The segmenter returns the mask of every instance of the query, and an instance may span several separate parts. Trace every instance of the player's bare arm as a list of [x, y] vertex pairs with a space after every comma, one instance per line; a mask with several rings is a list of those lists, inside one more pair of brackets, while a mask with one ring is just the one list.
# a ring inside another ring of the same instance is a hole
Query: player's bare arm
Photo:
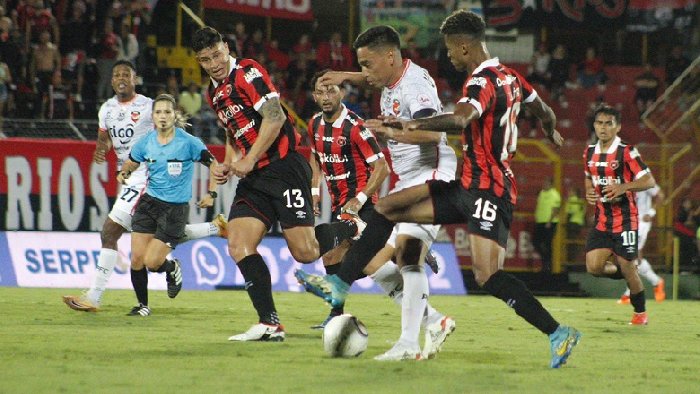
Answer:
[[263, 153], [267, 151], [279, 134], [282, 126], [287, 118], [280, 104], [279, 98], [275, 97], [267, 100], [261, 107], [259, 111], [263, 118], [257, 138], [251, 148], [242, 159], [231, 164], [231, 168], [235, 176], [244, 177], [254, 168], [255, 164]]
[[132, 172], [138, 168], [140, 164], [129, 159], [123, 164], [123, 165], [117, 176], [117, 181], [121, 184], [126, 184], [126, 180], [131, 176]]
[[330, 71], [321, 76], [318, 80], [321, 85], [336, 85], [341, 86], [346, 80], [354, 85], [366, 85], [366, 81], [361, 72], [352, 72], [334, 71]]
[[208, 165], [210, 174], [209, 175], [209, 180], [208, 191], [197, 204], [198, 207], [203, 208], [212, 207], [214, 204], [218, 183], [216, 178], [214, 174], [214, 170], [218, 168], [220, 163], [214, 158], [213, 158]]
[[607, 185], [602, 188], [603, 196], [609, 199], [614, 199], [628, 192], [635, 192], [648, 189], [656, 185], [655, 180], [651, 174], [649, 172], [638, 179], [626, 183]]
[[[343, 207], [343, 211], [358, 212], [362, 208], [368, 197], [374, 195], [382, 184], [388, 175], [390, 170], [385, 158], [380, 158], [369, 164], [373, 169], [365, 187], [361, 192], [365, 196], [358, 198], [357, 196], [347, 201]], [[362, 198], [365, 201], [361, 201]]]
[[467, 103], [460, 102], [456, 104], [454, 113], [448, 113], [421, 119], [415, 119], [405, 123], [404, 129], [409, 131], [420, 130], [432, 132], [445, 132], [451, 134], [457, 134], [461, 133], [463, 129], [467, 127], [472, 120], [479, 118], [479, 114], [475, 107]]
[[316, 153], [312, 153], [309, 159], [309, 163], [312, 170], [311, 188], [312, 194], [313, 205], [314, 215], [319, 216], [321, 213], [319, 203], [320, 205], [320, 190], [321, 182], [323, 174], [321, 170], [319, 161]]
[[538, 96], [534, 101], [525, 104], [528, 110], [537, 117], [541, 122], [544, 135], [556, 146], [560, 148], [563, 144], [563, 138], [556, 129], [556, 125], [557, 119], [551, 107], [549, 106]]
[[409, 132], [401, 127], [401, 129], [391, 126], [392, 124], [396, 124], [397, 118], [381, 118], [379, 119], [370, 119], [365, 121], [365, 125], [374, 132], [377, 137], [383, 140], [393, 140], [397, 142], [416, 145], [431, 144], [438, 144], [441, 140], [441, 135], [435, 132], [419, 130]]
[[112, 148], [112, 142], [107, 130], [99, 130], [98, 135], [95, 152], [94, 151], [93, 160], [94, 162], [100, 164], [104, 162], [106, 157], [107, 152]]
[[596, 192], [591, 179], [590, 178], [586, 178], [584, 182], [585, 182], [585, 197], [587, 202], [591, 205], [596, 205], [598, 198], [598, 196]]
[[229, 137], [227, 134], [226, 138], [225, 151], [225, 157], [223, 162], [215, 166], [210, 167], [210, 171], [213, 178], [217, 184], [225, 184], [232, 175], [231, 170], [231, 164], [239, 160], [240, 155], [236, 148], [231, 142]]

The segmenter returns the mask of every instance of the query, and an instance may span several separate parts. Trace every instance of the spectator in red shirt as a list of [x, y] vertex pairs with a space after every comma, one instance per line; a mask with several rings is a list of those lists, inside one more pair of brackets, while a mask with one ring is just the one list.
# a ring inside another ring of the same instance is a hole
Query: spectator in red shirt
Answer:
[[272, 39], [268, 44], [267, 42], [265, 51], [270, 62], [274, 62], [279, 69], [287, 69], [290, 62], [290, 58], [288, 54], [280, 49], [278, 40]]
[[352, 53], [348, 45], [343, 43], [342, 41], [340, 32], [333, 32], [329, 41], [325, 41], [319, 44], [317, 55], [317, 63], [321, 69], [329, 68], [338, 71], [351, 71], [353, 68], [353, 60]]
[[579, 66], [579, 84], [584, 88], [589, 88], [600, 84], [604, 84], [606, 79], [603, 70], [604, 63], [602, 58], [597, 55], [595, 48], [591, 47], [587, 48], [585, 58]]

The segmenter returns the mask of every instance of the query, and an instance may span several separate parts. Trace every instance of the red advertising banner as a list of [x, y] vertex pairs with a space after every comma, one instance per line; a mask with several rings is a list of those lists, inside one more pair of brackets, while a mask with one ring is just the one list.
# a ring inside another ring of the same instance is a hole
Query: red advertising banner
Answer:
[[[541, 262], [539, 254], [535, 251], [531, 241], [534, 227], [534, 223], [533, 219], [517, 218], [512, 222], [506, 252], [504, 268], [507, 271], [526, 272], [539, 271], [541, 268]], [[458, 262], [462, 268], [471, 268], [472, 265], [470, 247], [467, 226], [463, 224], [456, 224], [454, 225], [445, 225], [444, 228], [454, 245]]]
[[313, 20], [313, 16], [311, 0], [202, 0], [203, 8], [223, 10], [243, 14], [262, 16], [268, 16], [273, 18], [277, 18], [309, 21]]
[[[0, 201], [4, 214], [0, 226], [0, 230], [88, 231], [96, 231], [100, 229], [112, 205], [117, 191], [116, 172], [116, 158], [112, 150], [108, 155], [106, 163], [96, 164], [92, 159], [95, 146], [95, 141], [85, 142], [70, 140], [47, 140], [14, 138], [0, 139]], [[206, 172], [206, 168], [196, 173], [196, 188], [206, 187], [207, 179], [197, 175]], [[214, 146], [210, 148], [215, 156], [224, 159], [224, 146]]]

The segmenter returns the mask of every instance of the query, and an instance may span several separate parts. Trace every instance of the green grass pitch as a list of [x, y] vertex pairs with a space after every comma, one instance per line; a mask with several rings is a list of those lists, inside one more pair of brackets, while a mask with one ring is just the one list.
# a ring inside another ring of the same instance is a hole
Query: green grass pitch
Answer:
[[435, 360], [415, 362], [377, 362], [371, 358], [387, 350], [400, 334], [400, 309], [383, 296], [351, 294], [346, 311], [359, 317], [369, 327], [369, 349], [357, 359], [330, 359], [323, 351], [320, 332], [308, 328], [324, 319], [329, 309], [310, 294], [276, 293], [276, 304], [288, 336], [284, 343], [228, 343], [228, 336], [244, 331], [257, 319], [245, 291], [198, 292], [185, 290], [173, 301], [162, 291], [151, 291], [151, 317], [125, 317], [135, 301], [131, 291], [107, 291], [99, 313], [74, 312], [61, 303], [61, 294], [76, 294], [76, 290], [0, 288], [0, 393], [176, 393], [506, 393], [700, 393], [700, 301], [649, 302], [650, 324], [644, 328], [627, 326], [632, 313], [631, 306], [619, 306], [611, 299], [582, 299], [540, 298], [557, 320], [580, 329], [584, 336], [565, 366], [558, 370], [549, 369], [549, 344], [546, 337], [527, 324], [502, 302], [487, 296], [431, 296], [432, 305], [457, 319], [457, 328]]

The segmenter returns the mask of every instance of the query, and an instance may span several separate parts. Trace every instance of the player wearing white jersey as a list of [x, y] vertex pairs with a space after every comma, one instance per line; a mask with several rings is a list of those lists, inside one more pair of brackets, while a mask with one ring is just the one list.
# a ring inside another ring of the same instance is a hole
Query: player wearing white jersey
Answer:
[[[412, 360], [434, 357], [447, 337], [455, 328], [454, 320], [438, 312], [428, 305], [429, 284], [422, 263], [439, 230], [439, 226], [408, 223], [400, 223], [395, 226], [387, 244], [366, 267], [344, 262], [337, 274], [327, 278], [338, 278], [340, 282], [351, 283], [363, 273], [370, 274], [377, 283], [391, 295], [398, 294], [402, 307], [402, 328], [400, 338], [390, 350], [374, 359], [379, 360]], [[432, 116], [443, 112], [434, 81], [427, 71], [401, 56], [399, 34], [390, 26], [377, 26], [367, 30], [358, 36], [354, 45], [362, 71], [357, 73], [347, 72], [326, 73], [321, 79], [322, 84], [340, 84], [346, 80], [356, 84], [364, 84], [382, 90], [381, 103], [382, 115], [386, 117], [396, 117], [408, 120]], [[392, 170], [400, 179], [389, 194], [433, 179], [454, 180], [457, 163], [454, 151], [448, 146], [445, 133], [418, 132], [404, 133], [382, 126], [381, 122], [371, 121], [369, 128], [387, 141], [392, 161]], [[425, 327], [425, 344], [422, 352], [418, 341], [421, 326]], [[387, 262], [394, 254], [397, 265]]]
[[[647, 259], [643, 257], [643, 249], [652, 225], [656, 212], [654, 207], [663, 202], [664, 198], [664, 194], [658, 186], [653, 186], [655, 187], [635, 193], [635, 199], [638, 211], [638, 255], [635, 262], [637, 266], [639, 275], [648, 280], [654, 287], [655, 301], [662, 302], [666, 299], [665, 288], [665, 280], [656, 274]], [[618, 301], [619, 304], [630, 304], [630, 289], [626, 287], [626, 290]]]
[[[111, 146], [117, 155], [117, 167], [121, 168], [136, 141], [154, 129], [151, 112], [153, 100], [135, 92], [136, 72], [134, 67], [129, 61], [118, 61], [114, 66], [112, 72], [112, 86], [116, 95], [102, 105], [98, 114], [98, 138], [93, 158], [95, 163], [103, 163]], [[147, 181], [147, 172], [145, 164], [141, 164], [117, 194], [117, 198], [103, 226], [101, 233], [102, 244], [91, 286], [82, 296], [64, 296], [63, 301], [73, 310], [94, 312], [98, 310], [104, 290], [118, 260], [117, 243], [123, 233], [131, 230], [132, 215], [141, 195], [145, 192]], [[139, 304], [128, 313], [133, 316], [148, 316], [151, 312], [148, 306], [148, 294], [147, 289], [148, 277], [145, 267], [131, 265], [131, 279]], [[222, 216], [218, 216], [213, 222], [188, 225], [186, 229], [186, 239], [194, 239], [221, 234], [225, 231], [226, 221]], [[216, 196], [215, 192], [204, 197], [199, 203], [200, 208], [213, 206], [213, 200]]]

